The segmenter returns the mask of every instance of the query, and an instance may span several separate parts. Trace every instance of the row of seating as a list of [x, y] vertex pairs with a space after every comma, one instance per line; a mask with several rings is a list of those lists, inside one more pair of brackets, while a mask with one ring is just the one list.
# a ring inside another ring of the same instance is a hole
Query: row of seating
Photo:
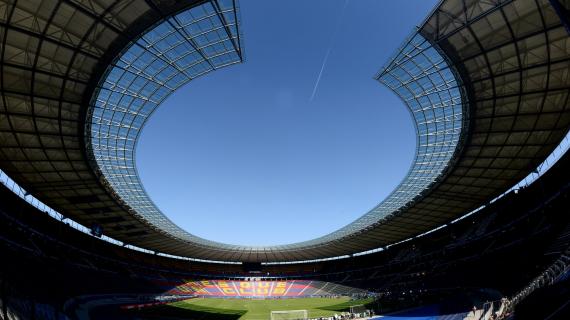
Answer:
[[257, 281], [229, 280], [203, 280], [199, 281], [195, 280], [186, 281], [182, 280], [174, 281], [162, 281], [158, 280], [153, 282], [167, 294], [182, 295], [189, 294], [208, 297], [233, 297], [237, 298], [242, 297], [299, 297], [330, 296], [342, 296], [367, 295], [366, 291], [360, 289], [337, 284], [320, 281], [307, 280]]

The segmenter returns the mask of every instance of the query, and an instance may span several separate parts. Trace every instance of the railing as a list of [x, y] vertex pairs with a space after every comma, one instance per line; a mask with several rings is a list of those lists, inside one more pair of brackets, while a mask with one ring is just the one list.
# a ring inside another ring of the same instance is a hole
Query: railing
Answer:
[[568, 247], [566, 251], [548, 268], [521, 290], [511, 298], [508, 300], [507, 311], [512, 312], [518, 303], [522, 301], [537, 289], [553, 284], [563, 275], [570, 270], [570, 247]]
[[505, 319], [512, 314], [516, 306], [536, 290], [553, 284], [562, 276], [566, 273], [570, 271], [570, 247], [568, 247], [566, 251], [553, 263], [544, 271], [526, 286], [512, 297], [509, 299], [505, 297], [500, 300], [485, 303], [482, 309], [473, 310], [464, 320], [498, 320]]

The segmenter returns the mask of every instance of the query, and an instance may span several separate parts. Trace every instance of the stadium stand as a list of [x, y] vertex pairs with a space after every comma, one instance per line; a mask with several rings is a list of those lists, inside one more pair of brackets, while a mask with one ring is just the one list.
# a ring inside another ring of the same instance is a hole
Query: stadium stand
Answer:
[[167, 281], [155, 281], [156, 285], [164, 290], [167, 294], [178, 295], [182, 295], [186, 294], [207, 297], [227, 297], [240, 298], [244, 297], [249, 298], [255, 297], [264, 298], [303, 297], [319, 297], [342, 296], [365, 295], [366, 291], [346, 286], [319, 281], [306, 280], [260, 281], [210, 280], [204, 280], [200, 281], [179, 281], [175, 282]]
[[[394, 246], [373, 254], [332, 261], [293, 265], [267, 265], [262, 269], [270, 277], [259, 281], [282, 279], [291, 284], [299, 278], [306, 288], [309, 280], [312, 294], [344, 294], [336, 288], [352, 287], [377, 292], [387, 311], [391, 304], [398, 308], [446, 298], [466, 289], [492, 288], [501, 292], [502, 296], [510, 297], [529, 284], [560, 257], [552, 253], [569, 244], [567, 234], [570, 217], [564, 213], [569, 206], [568, 192], [570, 173], [565, 169], [569, 166], [570, 155], [565, 155], [549, 172], [527, 188], [512, 192], [470, 216], [428, 235]], [[234, 265], [215, 266], [205, 263], [184, 261], [142, 253], [110, 244], [71, 228], [34, 208], [3, 187], [0, 208], [0, 230], [3, 262], [0, 271], [2, 282], [0, 295], [4, 314], [11, 312], [26, 314], [51, 310], [63, 313], [63, 306], [67, 300], [81, 295], [115, 293], [158, 294], [170, 292], [165, 282], [175, 280], [170, 290], [190, 279], [230, 280], [236, 285], [251, 275]]]

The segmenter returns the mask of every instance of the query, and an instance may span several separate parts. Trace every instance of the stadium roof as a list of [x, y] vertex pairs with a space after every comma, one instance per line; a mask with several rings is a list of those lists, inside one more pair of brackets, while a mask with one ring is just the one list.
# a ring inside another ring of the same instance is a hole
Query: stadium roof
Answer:
[[330, 234], [310, 241], [272, 247], [249, 247], [213, 242], [190, 234], [178, 227], [156, 208], [144, 190], [135, 167], [135, 145], [141, 129], [152, 112], [171, 92], [202, 74], [243, 61], [238, 8], [235, 1], [223, 0], [177, 2], [154, 0], [106, 1], [62, 1], [0, 2], [0, 31], [2, 35], [0, 135], [0, 168], [36, 197], [67, 216], [86, 225], [101, 225], [106, 235], [133, 245], [169, 254], [221, 261], [295, 261], [346, 255], [381, 247], [430, 230], [478, 207], [506, 190], [536, 168], [560, 142], [570, 127], [570, 38], [564, 12], [569, 6], [556, 0], [472, 1], [447, 0], [440, 3], [375, 78], [398, 94], [408, 107], [416, 123], [418, 142], [414, 164], [400, 185], [378, 206], [347, 226]]

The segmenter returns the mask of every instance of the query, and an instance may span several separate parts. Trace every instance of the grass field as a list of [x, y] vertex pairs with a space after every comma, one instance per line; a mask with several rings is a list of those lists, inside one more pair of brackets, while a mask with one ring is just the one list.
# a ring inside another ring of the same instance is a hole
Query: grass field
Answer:
[[274, 300], [229, 299], [209, 299], [197, 298], [174, 303], [146, 310], [140, 315], [144, 318], [151, 319], [192, 319], [225, 320], [265, 320], [270, 319], [270, 311], [275, 310], [308, 310], [309, 317], [329, 316], [342, 311], [348, 311], [351, 305], [368, 304], [371, 300], [351, 300], [348, 298], [306, 298]]

